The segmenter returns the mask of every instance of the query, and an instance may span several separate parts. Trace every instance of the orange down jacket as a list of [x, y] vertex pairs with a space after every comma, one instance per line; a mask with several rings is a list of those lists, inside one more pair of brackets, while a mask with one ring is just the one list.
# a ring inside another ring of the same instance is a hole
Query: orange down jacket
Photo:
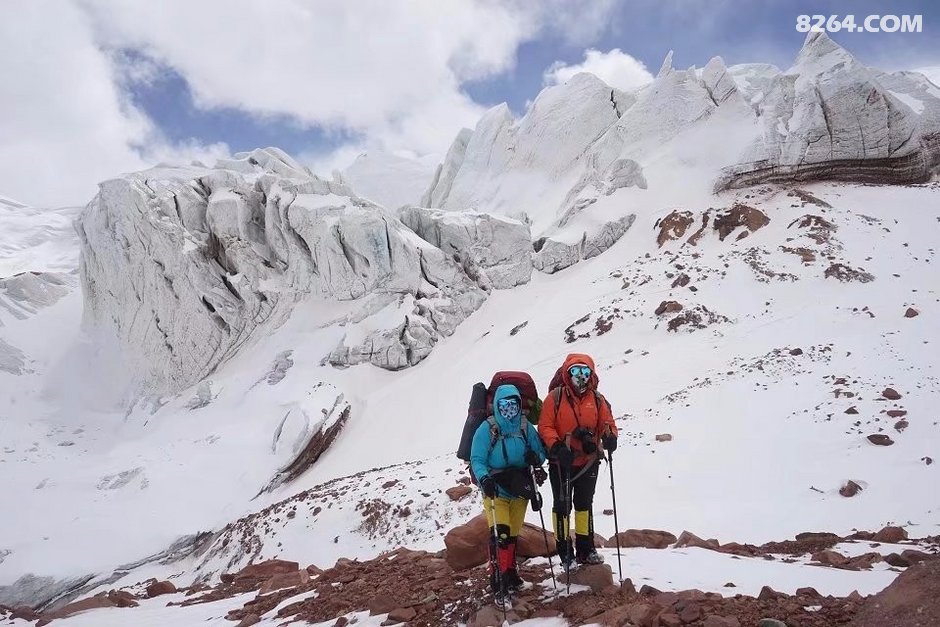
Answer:
[[[585, 354], [572, 353], [567, 356], [561, 369], [562, 384], [556, 412], [556, 393], [553, 389], [544, 400], [538, 424], [538, 431], [548, 451], [559, 441], [565, 441], [575, 454], [574, 465], [581, 466], [593, 460], [596, 456], [584, 454], [579, 438], [569, 437], [578, 426], [586, 427], [595, 433], [594, 441], [600, 449], [602, 436], [611, 432], [615, 437], [618, 433], [609, 403], [597, 390], [598, 379], [593, 359]], [[575, 391], [567, 373], [569, 368], [576, 364], [584, 364], [591, 368], [592, 374], [586, 391], [580, 397]]]

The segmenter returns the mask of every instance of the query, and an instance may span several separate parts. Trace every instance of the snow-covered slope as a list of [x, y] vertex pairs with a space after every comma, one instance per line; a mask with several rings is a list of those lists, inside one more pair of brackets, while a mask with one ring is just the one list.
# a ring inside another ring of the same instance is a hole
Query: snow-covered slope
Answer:
[[[727, 69], [716, 59], [699, 74], [665, 65], [654, 82], [633, 94], [619, 94], [588, 75], [545, 91], [520, 122], [498, 107], [458, 139], [438, 173], [425, 203], [466, 216], [413, 207], [396, 213], [359, 197], [341, 182], [315, 178], [278, 150], [259, 150], [209, 168], [159, 168], [106, 182], [81, 219], [84, 304], [76, 289], [22, 280], [0, 296], [34, 294], [0, 310], [0, 338], [24, 354], [16, 373], [0, 368], [1, 466], [0, 491], [17, 512], [0, 518], [0, 602], [42, 603], [68, 590], [171, 576], [184, 585], [271, 556], [328, 566], [339, 557], [368, 558], [401, 544], [437, 550], [448, 527], [476, 515], [475, 492], [454, 504], [444, 491], [457, 485], [462, 466], [453, 458], [472, 384], [501, 369], [529, 370], [543, 389], [568, 351], [592, 353], [622, 433], [614, 468], [620, 527], [664, 529], [739, 542], [777, 541], [809, 529], [840, 533], [901, 523], [916, 538], [940, 533], [933, 493], [940, 432], [932, 411], [940, 400], [937, 351], [940, 300], [936, 253], [940, 232], [940, 184], [878, 185], [779, 182], [713, 192], [725, 165], [768, 137], [766, 92], [816, 75], [821, 93], [839, 99], [849, 70], [891, 92], [879, 101], [903, 118], [878, 131], [887, 142], [898, 127], [920, 132], [933, 123], [931, 87], [910, 76], [858, 69], [837, 50], [812, 57], [810, 45], [797, 65], [825, 69], [796, 76], [761, 65]], [[3, 209], [26, 225], [18, 238], [1, 240], [12, 268], [75, 274], [76, 239], [55, 237], [35, 251], [54, 216], [7, 203]], [[727, 568], [708, 557], [631, 553], [628, 565], [657, 586], [721, 585], [705, 574], [676, 577], [672, 570]], [[793, 588], [804, 571], [759, 568], [748, 562], [747, 591], [785, 580]], [[614, 533], [606, 466], [595, 504], [598, 533]], [[156, 370], [172, 383], [155, 394], [122, 396], [127, 381], [151, 378]], [[881, 568], [870, 577], [827, 582], [840, 595], [852, 586], [873, 591], [891, 579]], [[778, 132], [795, 140], [818, 122], [809, 105]], [[857, 132], [845, 116], [834, 116], [833, 138]], [[389, 346], [398, 346], [408, 368], [390, 370]], [[862, 491], [843, 497], [851, 480]], [[919, 114], [904, 99], [923, 102]]]
[[350, 165], [341, 172], [342, 179], [349, 184], [356, 194], [391, 209], [395, 209], [404, 205], [417, 205], [429, 185], [439, 161], [439, 156], [430, 155], [420, 158], [409, 158], [379, 151], [371, 151], [359, 155]]

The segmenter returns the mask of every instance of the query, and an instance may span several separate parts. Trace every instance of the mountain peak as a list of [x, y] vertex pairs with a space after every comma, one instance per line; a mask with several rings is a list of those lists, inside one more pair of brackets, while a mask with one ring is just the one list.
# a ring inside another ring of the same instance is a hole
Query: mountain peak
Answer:
[[809, 32], [797, 57], [794, 67], [821, 64], [826, 67], [831, 67], [837, 64], [851, 64], [856, 63], [855, 57], [832, 39], [824, 32]]
[[667, 54], [664, 60], [658, 73], [657, 74], [657, 78], [669, 74], [672, 70], [673, 50], [670, 50]]

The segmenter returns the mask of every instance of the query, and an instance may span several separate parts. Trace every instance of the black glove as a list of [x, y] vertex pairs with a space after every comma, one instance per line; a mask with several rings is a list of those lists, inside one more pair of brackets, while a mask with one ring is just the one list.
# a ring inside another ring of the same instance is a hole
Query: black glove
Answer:
[[582, 441], [582, 449], [584, 453], [589, 455], [594, 454], [597, 450], [597, 445], [594, 441], [590, 439], [585, 439], [587, 440]]
[[603, 436], [602, 440], [605, 451], [612, 452], [617, 449], [617, 436], [612, 434], [607, 435]]
[[490, 475], [485, 476], [479, 481], [480, 487], [484, 495], [489, 498], [495, 498], [497, 493], [497, 487], [495, 481]]
[[552, 455], [557, 461], [561, 469], [570, 469], [574, 459], [574, 455], [571, 449], [563, 442], [559, 440], [552, 448]]
[[537, 486], [542, 486], [547, 478], [547, 473], [541, 466], [534, 468], [534, 475]]
[[539, 466], [541, 463], [539, 456], [534, 450], [527, 450], [525, 453], [524, 458], [526, 465], [531, 466]]

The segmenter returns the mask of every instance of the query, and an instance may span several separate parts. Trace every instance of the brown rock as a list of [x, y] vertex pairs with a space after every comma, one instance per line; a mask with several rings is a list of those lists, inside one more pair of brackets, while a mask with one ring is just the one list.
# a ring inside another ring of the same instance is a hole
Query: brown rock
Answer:
[[884, 558], [880, 553], [874, 552], [870, 552], [862, 555], [851, 558], [846, 565], [847, 568], [858, 570], [867, 570], [872, 568], [873, 564], [882, 562]]
[[894, 444], [894, 441], [888, 436], [884, 434], [873, 434], [866, 437], [873, 444], [880, 446], [890, 446]]
[[239, 623], [237, 623], [236, 627], [249, 627], [256, 624], [260, 622], [261, 619], [259, 615], [252, 613], [245, 615]]
[[683, 309], [683, 306], [679, 303], [675, 301], [662, 301], [653, 313], [658, 316], [662, 315], [666, 313], [672, 313], [680, 311]]
[[628, 615], [631, 622], [638, 627], [651, 627], [659, 610], [654, 606], [644, 603], [636, 603], [628, 606]]
[[306, 567], [307, 573], [311, 576], [317, 576], [322, 574], [324, 571], [315, 565], [311, 564]]
[[887, 415], [892, 418], [899, 418], [904, 416], [907, 414], [907, 410], [894, 409], [885, 411]]
[[896, 422], [893, 428], [900, 433], [904, 431], [909, 425], [909, 421], [903, 419]]
[[660, 231], [657, 237], [657, 243], [660, 248], [667, 241], [681, 239], [685, 234], [689, 226], [693, 224], [694, 219], [692, 213], [688, 211], [681, 211], [677, 209], [671, 212], [656, 223], [654, 227], [658, 227]]
[[885, 562], [892, 566], [900, 568], [906, 568], [911, 565], [909, 561], [900, 555], [896, 553], [892, 553], [885, 556], [884, 559]]
[[401, 608], [397, 608], [389, 613], [388, 619], [397, 623], [410, 621], [416, 617], [417, 613], [415, 609], [411, 607], [405, 607]]
[[859, 413], [856, 407], [855, 406], [851, 406], [844, 412], [845, 414], [854, 415], [855, 415]]
[[147, 586], [145, 590], [147, 598], [152, 598], [166, 594], [172, 594], [177, 592], [177, 589], [173, 583], [168, 581], [158, 581]]
[[892, 526], [886, 526], [875, 534], [872, 539], [875, 542], [894, 544], [908, 539], [908, 533], [902, 527]]
[[35, 611], [32, 607], [26, 606], [18, 606], [12, 609], [10, 616], [11, 619], [19, 619], [29, 621], [34, 621], [40, 619], [40, 614]]
[[609, 627], [629, 627], [633, 624], [629, 616], [629, 606], [618, 606], [594, 616], [590, 617], [590, 622]]
[[930, 465], [933, 463], [933, 459], [928, 456], [924, 456], [926, 457], [921, 458], [921, 461], [924, 461], [926, 465]]
[[682, 623], [691, 623], [700, 619], [703, 613], [700, 605], [694, 602], [691, 602], [682, 609], [679, 615]]
[[693, 547], [697, 547], [712, 550], [716, 550], [720, 549], [720, 543], [715, 539], [705, 540], [688, 531], [683, 531], [677, 540], [674, 544], [674, 548]]
[[341, 616], [335, 621], [332, 627], [346, 627], [349, 623], [349, 619], [344, 616]]
[[481, 608], [468, 623], [466, 627], [498, 627], [503, 625], [502, 613], [492, 604], [488, 604]]
[[[521, 557], [545, 557], [549, 556], [554, 552], [555, 540], [554, 532], [549, 531], [543, 532], [542, 528], [529, 523], [525, 523], [520, 531], [517, 542], [517, 554]], [[546, 536], [548, 544], [546, 546]]]
[[733, 617], [725, 617], [712, 615], [707, 617], [701, 627], [741, 627], [741, 624], [737, 618]]
[[851, 497], [855, 496], [858, 492], [864, 489], [857, 483], [851, 480], [849, 480], [840, 488], [839, 493], [844, 497]]
[[[596, 593], [601, 591], [613, 584], [612, 568], [606, 564], [598, 564], [596, 565], [585, 565], [578, 568], [569, 574], [570, 583], [590, 587], [591, 591]], [[560, 578], [564, 581], [564, 575]]]
[[461, 485], [459, 486], [455, 486], [447, 489], [446, 493], [452, 501], [458, 501], [462, 499], [468, 495], [472, 492], [472, 488], [466, 485]]
[[135, 596], [126, 590], [112, 590], [108, 592], [108, 597], [115, 607], [121, 608], [136, 607], [139, 605]]
[[658, 616], [657, 620], [661, 627], [681, 627], [682, 621], [680, 617], [674, 613], [668, 610], [666, 610]]
[[907, 549], [902, 551], [900, 557], [908, 561], [911, 565], [919, 563], [931, 557], [931, 555], [922, 551], [914, 549]]
[[457, 480], [459, 484], [465, 485], [469, 485], [471, 484], [471, 480], [469, 476], [464, 476], [462, 477], [461, 477]]
[[796, 596], [801, 596], [813, 598], [820, 598], [821, 596], [819, 592], [815, 588], [811, 587], [803, 587], [796, 590]]
[[74, 614], [88, 610], [110, 607], [114, 607], [114, 603], [108, 598], [107, 593], [102, 592], [94, 596], [70, 603], [61, 608], [50, 613], [46, 612], [42, 612], [41, 619], [37, 622], [37, 627], [41, 627], [46, 624], [55, 619], [65, 618]]
[[911, 318], [915, 317], [919, 315], [919, 311], [913, 308], [908, 307], [904, 315], [905, 318]]
[[672, 288], [680, 287], [684, 287], [688, 285], [690, 281], [690, 277], [684, 273], [680, 273], [676, 278], [671, 285]]
[[795, 535], [796, 541], [804, 542], [808, 542], [833, 545], [842, 539], [836, 534], [829, 532], [802, 532]]
[[864, 598], [857, 590], [853, 590], [846, 598], [849, 600], [858, 602], [864, 600]]
[[722, 241], [732, 232], [738, 227], [743, 226], [747, 228], [749, 232], [754, 232], [770, 223], [770, 218], [758, 209], [737, 203], [728, 210], [716, 216], [713, 223], [714, 229], [718, 231], [720, 241]]
[[252, 579], [267, 580], [275, 575], [293, 572], [299, 570], [299, 563], [295, 562], [274, 559], [250, 565], [238, 572], [235, 576], [236, 581], [248, 579]]
[[628, 529], [618, 534], [618, 536], [611, 538], [606, 545], [609, 548], [616, 548], [618, 537], [621, 548], [633, 548], [638, 547], [656, 549], [665, 549], [677, 541], [676, 536], [666, 531], [646, 529]]
[[294, 572], [275, 575], [264, 582], [259, 590], [259, 594], [268, 594], [276, 590], [287, 588], [292, 588], [306, 584], [309, 580], [309, 573], [305, 570], [299, 570]]
[[463, 525], [458, 526], [449, 530], [444, 539], [446, 550], [446, 558], [449, 565], [455, 570], [462, 570], [486, 563], [488, 559], [487, 553], [488, 527], [485, 517], [482, 513]]
[[769, 586], [764, 585], [761, 589], [758, 596], [758, 600], [763, 601], [768, 601], [778, 599], [785, 595], [774, 590]]
[[371, 598], [367, 604], [367, 608], [371, 616], [382, 614], [387, 614], [397, 607], [398, 603], [396, 599], [386, 595], [378, 595]]
[[889, 387], [882, 392], [882, 396], [887, 399], [892, 400], [897, 400], [901, 398], [901, 394], [894, 389]]
[[790, 356], [798, 356], [803, 354], [803, 350], [800, 348], [794, 348], [789, 351]]
[[656, 441], [659, 442], [667, 442], [672, 440], [673, 438], [674, 437], [670, 434], [666, 433], [662, 434], [659, 434], [655, 436]]
[[841, 566], [849, 563], [849, 559], [845, 556], [833, 550], [823, 550], [812, 555], [811, 559], [822, 564], [830, 566]]

